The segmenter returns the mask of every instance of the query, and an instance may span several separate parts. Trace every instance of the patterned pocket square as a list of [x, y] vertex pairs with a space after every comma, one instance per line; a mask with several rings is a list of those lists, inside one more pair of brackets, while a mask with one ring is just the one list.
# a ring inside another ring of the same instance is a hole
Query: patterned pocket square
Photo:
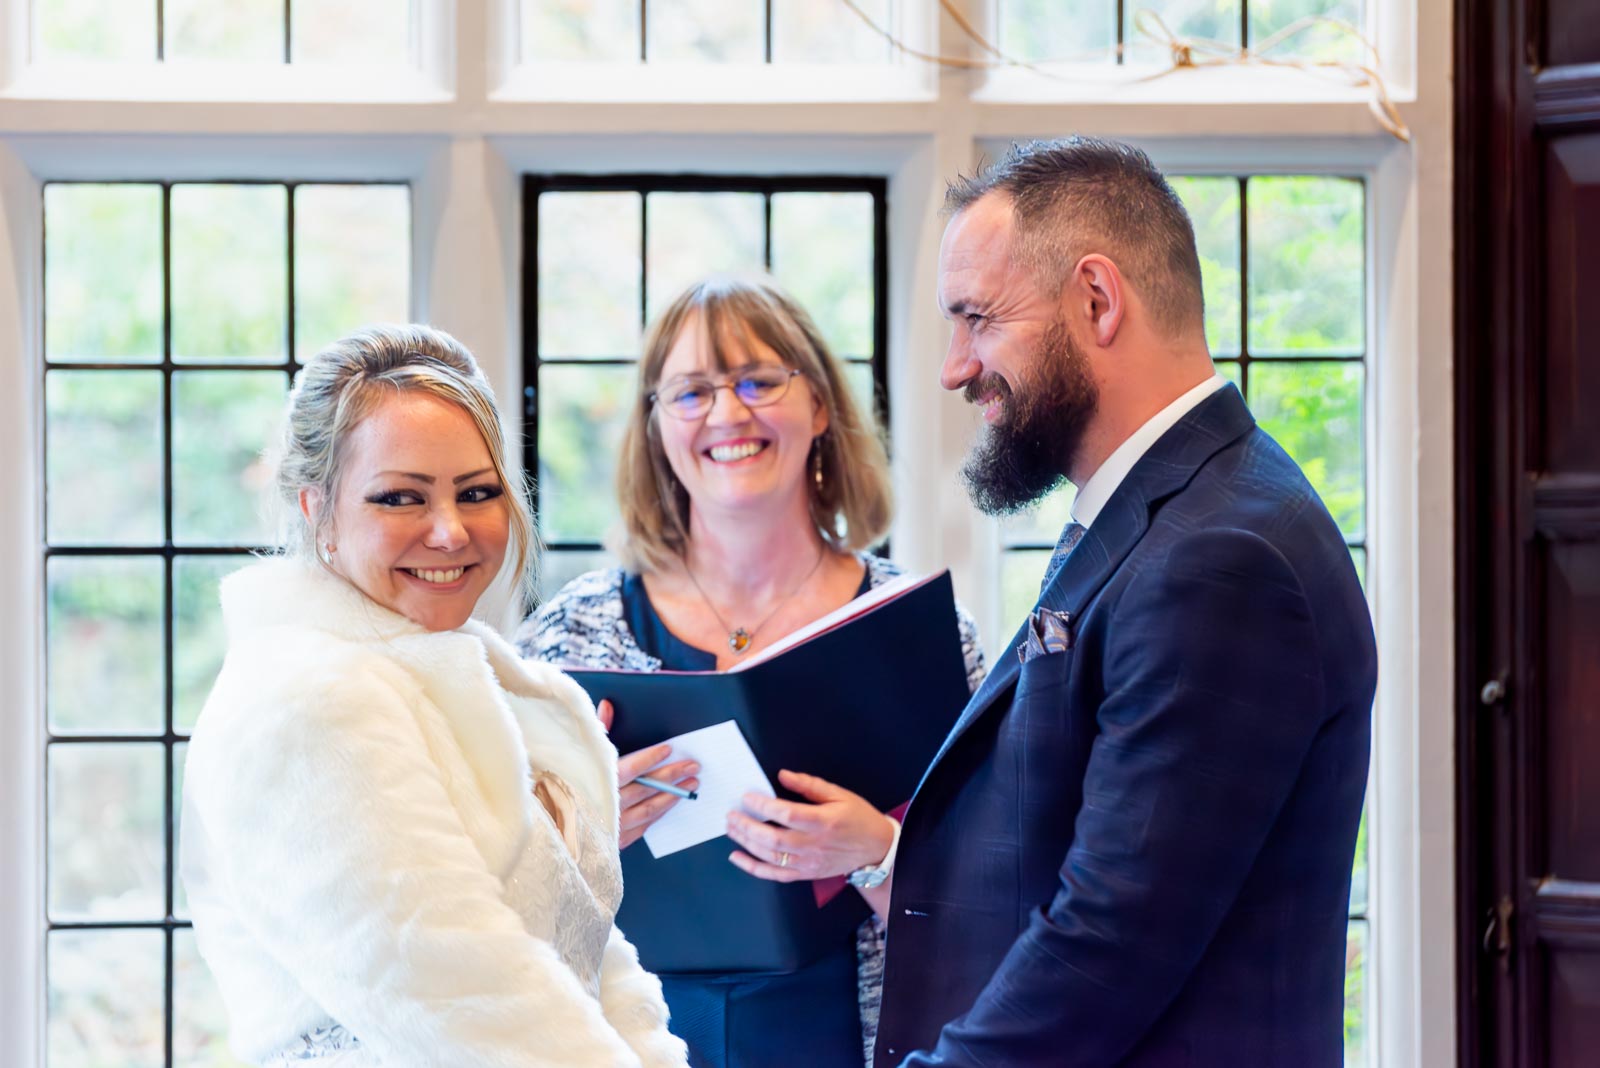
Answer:
[[1027, 637], [1017, 649], [1020, 663], [1025, 664], [1038, 657], [1063, 652], [1071, 648], [1074, 640], [1070, 627], [1071, 617], [1069, 612], [1041, 608], [1036, 610], [1030, 618]]

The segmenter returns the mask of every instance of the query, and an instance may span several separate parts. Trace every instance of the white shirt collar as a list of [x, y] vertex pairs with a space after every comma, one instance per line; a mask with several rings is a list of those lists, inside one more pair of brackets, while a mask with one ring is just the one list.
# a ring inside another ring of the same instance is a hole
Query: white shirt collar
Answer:
[[1151, 418], [1121, 444], [1101, 465], [1079, 489], [1071, 509], [1072, 519], [1087, 528], [1091, 526], [1113, 494], [1135, 465], [1149, 449], [1186, 414], [1227, 383], [1220, 375], [1214, 375], [1186, 392]]

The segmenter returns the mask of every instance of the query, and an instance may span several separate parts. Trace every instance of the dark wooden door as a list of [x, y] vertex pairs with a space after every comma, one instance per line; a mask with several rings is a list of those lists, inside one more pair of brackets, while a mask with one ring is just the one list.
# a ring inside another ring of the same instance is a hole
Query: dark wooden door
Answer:
[[1460, 880], [1461, 1062], [1473, 1068], [1600, 1067], [1600, 0], [1457, 0], [1456, 280]]

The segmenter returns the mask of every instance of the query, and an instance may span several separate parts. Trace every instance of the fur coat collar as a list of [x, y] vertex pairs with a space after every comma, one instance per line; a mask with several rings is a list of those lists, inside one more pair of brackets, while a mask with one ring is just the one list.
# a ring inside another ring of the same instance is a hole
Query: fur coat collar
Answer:
[[[583, 689], [553, 666], [525, 661], [492, 628], [474, 618], [455, 631], [434, 632], [378, 604], [340, 576], [319, 564], [271, 557], [227, 577], [222, 584], [222, 608], [231, 647], [273, 641], [272, 631], [282, 628], [303, 632], [309, 628], [389, 659], [415, 679], [449, 724], [478, 779], [477, 786], [496, 810], [522, 812], [525, 826], [532, 813], [531, 769], [552, 770], [561, 775], [614, 834], [618, 823], [615, 754]], [[573, 746], [583, 752], [583, 759], [573, 760]]]

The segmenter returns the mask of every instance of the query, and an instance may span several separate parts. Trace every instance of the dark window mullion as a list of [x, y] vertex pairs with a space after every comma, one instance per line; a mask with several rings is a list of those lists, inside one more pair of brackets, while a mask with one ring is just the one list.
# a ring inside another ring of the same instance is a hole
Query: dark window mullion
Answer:
[[641, 63], [648, 62], [648, 47], [647, 43], [648, 21], [648, 0], [639, 0], [639, 57]]
[[292, 23], [291, 0], [284, 0], [283, 35], [283, 62], [286, 66], [292, 62], [291, 42], [292, 38]]
[[648, 323], [648, 256], [649, 194], [648, 190], [641, 190], [639, 194], [640, 202], [640, 293], [639, 322], [641, 335]]
[[605, 550], [604, 544], [600, 542], [564, 541], [549, 541], [544, 544], [544, 548], [547, 552], [560, 553], [600, 552]]
[[[295, 212], [298, 184], [286, 184], [286, 191], [286, 285], [286, 320], [285, 325], [286, 355], [288, 363], [292, 367], [297, 351], [295, 300], [296, 271], [295, 224]], [[288, 0], [284, 0], [288, 12]]]
[[1364, 364], [1367, 359], [1366, 353], [1346, 351], [1321, 353], [1308, 350], [1301, 353], [1278, 350], [1260, 354], [1252, 354], [1249, 358], [1252, 363], [1299, 364], [1322, 363], [1347, 363]]
[[886, 183], [873, 193], [874, 258], [873, 269], [874, 307], [872, 373], [875, 395], [870, 402], [875, 406], [885, 437], [889, 434], [891, 414], [890, 396], [888, 386], [888, 266], [889, 260], [887, 187]]
[[163, 62], [165, 58], [165, 33], [164, 0], [155, 0], [156, 38], [156, 62]]
[[161, 457], [163, 477], [163, 577], [164, 587], [162, 621], [163, 667], [163, 800], [164, 884], [163, 1057], [165, 1068], [172, 1068], [174, 1018], [173, 937], [170, 925], [174, 907], [174, 775], [172, 746], [174, 691], [174, 555], [172, 549], [175, 538], [173, 514], [173, 400], [174, 384], [172, 330], [172, 250], [171, 183], [163, 183], [162, 242], [163, 306], [162, 342], [163, 346], [162, 434]]
[[764, 25], [764, 63], [771, 65], [774, 61], [774, 49], [773, 0], [765, 0]]
[[51, 922], [50, 927], [52, 931], [152, 930], [185, 929], [192, 927], [192, 920], [161, 920], [141, 921], [135, 920], [91, 921], [63, 920]]
[[637, 357], [615, 356], [617, 357], [541, 357], [538, 364], [542, 367], [567, 366], [590, 367], [601, 367], [634, 366], [639, 362]]
[[[761, 193], [763, 200], [763, 267], [769, 274], [772, 270], [773, 236], [773, 194], [770, 190]], [[771, 6], [771, 0], [768, 0], [768, 14], [770, 20]]]
[[1250, 396], [1249, 389], [1249, 367], [1251, 359], [1249, 350], [1250, 280], [1249, 270], [1248, 181], [1246, 177], [1238, 177], [1240, 274], [1239, 333], [1239, 353], [1237, 362], [1240, 370], [1239, 391], [1248, 404]]
[[[115, 557], [140, 556], [162, 556], [166, 551], [165, 545], [108, 545], [87, 544], [47, 546], [44, 551], [45, 558], [76, 556]], [[180, 550], [174, 549], [174, 554], [188, 556], [241, 555], [273, 552], [273, 546], [257, 545], [208, 545], [187, 546]]]

